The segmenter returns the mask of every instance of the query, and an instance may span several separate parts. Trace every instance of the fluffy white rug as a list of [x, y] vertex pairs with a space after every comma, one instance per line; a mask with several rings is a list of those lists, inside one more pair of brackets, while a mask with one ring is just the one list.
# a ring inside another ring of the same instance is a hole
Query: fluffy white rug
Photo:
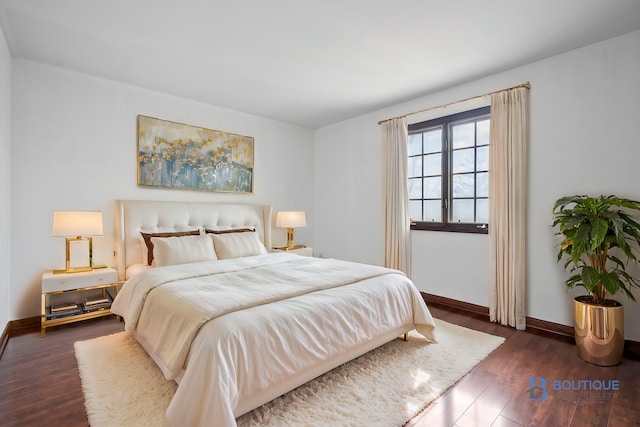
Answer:
[[[404, 424], [450, 387], [503, 342], [503, 338], [490, 335], [436, 320], [438, 344], [430, 344], [415, 332], [411, 332], [409, 341], [395, 340], [336, 369], [237, 419], [238, 426], [286, 425], [341, 426], [399, 426]], [[160, 371], [146, 353], [127, 332], [74, 343], [89, 421], [92, 426], [167, 426], [165, 411], [176, 389], [175, 382], [165, 380]]]

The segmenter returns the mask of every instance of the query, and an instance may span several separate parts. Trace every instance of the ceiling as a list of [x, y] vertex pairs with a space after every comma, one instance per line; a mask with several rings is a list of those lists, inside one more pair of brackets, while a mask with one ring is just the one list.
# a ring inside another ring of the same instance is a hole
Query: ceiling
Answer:
[[583, 46], [640, 29], [640, 0], [452, 0], [143, 0], [0, 0], [0, 23], [12, 56], [89, 74], [272, 119], [314, 129]]

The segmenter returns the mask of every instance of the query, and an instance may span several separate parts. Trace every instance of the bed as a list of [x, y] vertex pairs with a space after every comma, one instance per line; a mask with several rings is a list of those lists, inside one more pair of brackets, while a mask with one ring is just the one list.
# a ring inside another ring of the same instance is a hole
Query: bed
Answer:
[[208, 426], [233, 426], [237, 417], [352, 359], [415, 329], [430, 340], [435, 341], [435, 325], [422, 297], [410, 280], [403, 273], [381, 267], [338, 260], [298, 256], [286, 252], [270, 253], [271, 241], [272, 208], [266, 205], [118, 200], [116, 204], [116, 262], [120, 279], [126, 281], [112, 305], [112, 311], [125, 319], [125, 327], [145, 349], [167, 378], [179, 384], [167, 412], [168, 421], [173, 425]]

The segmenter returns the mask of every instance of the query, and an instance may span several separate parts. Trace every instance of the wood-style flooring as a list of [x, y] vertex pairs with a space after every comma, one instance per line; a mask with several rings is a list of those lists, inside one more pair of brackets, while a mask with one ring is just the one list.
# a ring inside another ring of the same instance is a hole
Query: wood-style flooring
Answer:
[[[463, 326], [507, 338], [506, 342], [430, 406], [409, 423], [409, 427], [456, 426], [460, 427], [505, 426], [608, 426], [615, 427], [640, 426], [640, 362], [625, 359], [619, 366], [604, 368], [591, 365], [577, 358], [574, 345], [566, 340], [524, 331], [517, 331], [488, 322], [484, 317], [438, 306], [430, 306], [433, 317]], [[10, 338], [0, 362], [0, 426], [88, 426], [73, 347], [73, 342], [120, 331], [124, 325], [112, 316], [49, 329], [45, 338], [41, 338], [38, 331]], [[557, 381], [571, 380], [575, 381], [594, 380], [593, 384], [602, 384], [611, 380], [619, 380], [619, 392], [553, 390], [553, 382]], [[541, 388], [530, 394], [530, 378], [535, 378], [534, 385]], [[541, 379], [547, 382], [546, 388]]]

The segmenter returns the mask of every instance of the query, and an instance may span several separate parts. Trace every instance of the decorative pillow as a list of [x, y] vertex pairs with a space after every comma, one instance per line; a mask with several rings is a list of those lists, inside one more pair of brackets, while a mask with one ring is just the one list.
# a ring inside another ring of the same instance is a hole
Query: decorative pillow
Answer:
[[223, 259], [264, 254], [269, 253], [260, 240], [257, 232], [243, 232], [239, 233], [234, 233], [212, 234], [207, 235], [213, 240], [216, 254], [219, 259]]
[[256, 230], [253, 228], [244, 228], [232, 229], [228, 229], [224, 228], [226, 229], [205, 229], [206, 234], [223, 234], [234, 233], [249, 232], [253, 232]]
[[163, 238], [161, 237], [152, 237], [151, 240], [154, 245], [153, 249], [155, 262], [158, 267], [165, 266], [215, 260], [217, 259], [211, 239], [205, 235], [188, 235], [190, 236], [170, 237]]
[[189, 231], [169, 232], [160, 232], [150, 233], [142, 232], [140, 233], [144, 243], [143, 248], [143, 255], [146, 249], [146, 256], [143, 258], [148, 265], [152, 265], [154, 258], [154, 243], [150, 240], [154, 237], [176, 237], [194, 235], [201, 235], [200, 230], [193, 230]]

